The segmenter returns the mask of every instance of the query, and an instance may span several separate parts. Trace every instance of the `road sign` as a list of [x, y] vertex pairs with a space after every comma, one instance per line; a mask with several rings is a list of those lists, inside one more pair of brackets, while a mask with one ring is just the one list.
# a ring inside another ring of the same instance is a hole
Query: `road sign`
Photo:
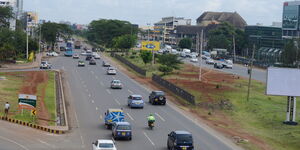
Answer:
[[151, 50], [158, 51], [160, 48], [160, 42], [154, 41], [142, 41], [142, 45], [141, 50], [148, 50], [153, 51]]
[[36, 110], [34, 109], [30, 112], [32, 113], [30, 114], [35, 116], [36, 114]]
[[27, 109], [31, 110], [36, 108], [36, 101], [37, 97], [35, 95], [19, 94], [19, 98], [18, 101], [20, 109]]

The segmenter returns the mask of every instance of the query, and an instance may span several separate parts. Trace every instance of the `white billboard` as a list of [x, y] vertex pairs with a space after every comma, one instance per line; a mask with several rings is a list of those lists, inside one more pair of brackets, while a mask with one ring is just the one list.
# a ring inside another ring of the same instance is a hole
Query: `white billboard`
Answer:
[[272, 68], [268, 68], [267, 77], [267, 87], [266, 94], [269, 95], [288, 96], [300, 96], [300, 69], [282, 68], [274, 68], [270, 67]]

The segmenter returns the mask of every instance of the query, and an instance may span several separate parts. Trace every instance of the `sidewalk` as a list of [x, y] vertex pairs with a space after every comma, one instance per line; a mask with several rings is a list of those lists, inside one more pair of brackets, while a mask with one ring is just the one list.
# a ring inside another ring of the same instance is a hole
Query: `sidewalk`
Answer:
[[6, 64], [2, 65], [2, 68], [1, 66], [0, 71], [3, 70], [12, 70], [25, 69], [38, 68], [41, 62], [42, 56], [45, 54], [43, 53], [38, 53], [40, 54], [36, 54], [36, 58], [34, 62], [32, 62], [24, 64]]

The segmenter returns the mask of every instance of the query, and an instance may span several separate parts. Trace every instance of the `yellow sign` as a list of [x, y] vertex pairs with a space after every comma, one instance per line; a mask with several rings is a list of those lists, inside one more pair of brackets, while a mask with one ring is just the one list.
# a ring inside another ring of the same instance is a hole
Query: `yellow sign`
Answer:
[[141, 50], [151, 50], [152, 52], [152, 50], [156, 51], [160, 50], [160, 42], [154, 41], [142, 41], [142, 45]]
[[35, 109], [31, 111], [31, 115], [36, 115], [36, 110]]

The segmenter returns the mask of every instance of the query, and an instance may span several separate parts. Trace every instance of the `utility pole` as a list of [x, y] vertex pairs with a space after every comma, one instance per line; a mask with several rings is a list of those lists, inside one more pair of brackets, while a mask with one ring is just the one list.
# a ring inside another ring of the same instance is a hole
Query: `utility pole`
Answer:
[[[203, 44], [203, 28], [201, 31], [200, 45], [199, 58], [199, 80], [201, 83], [202, 79], [202, 58]], [[199, 35], [197, 32], [197, 41], [199, 44]], [[199, 45], [198, 43], [197, 45]]]
[[28, 55], [29, 47], [29, 43], [28, 45], [29, 40], [28, 37], [29, 39], [28, 35], [29, 37], [28, 32], [28, 26], [26, 29], [26, 58], [28, 61], [29, 55], [28, 57], [29, 53]]
[[249, 100], [250, 92], [250, 88], [251, 84], [252, 76], [253, 63], [255, 51], [256, 47], [255, 49], [255, 43], [253, 46], [252, 57], [250, 61], [250, 68], [249, 67], [247, 71], [249, 71], [249, 68], [250, 70], [248, 85], [247, 100], [248, 102]]
[[235, 62], [236, 58], [236, 46], [235, 39], [235, 35], [233, 35], [233, 56], [234, 54], [233, 60], [233, 64]]
[[41, 52], [41, 23], [39, 26], [39, 55]]

